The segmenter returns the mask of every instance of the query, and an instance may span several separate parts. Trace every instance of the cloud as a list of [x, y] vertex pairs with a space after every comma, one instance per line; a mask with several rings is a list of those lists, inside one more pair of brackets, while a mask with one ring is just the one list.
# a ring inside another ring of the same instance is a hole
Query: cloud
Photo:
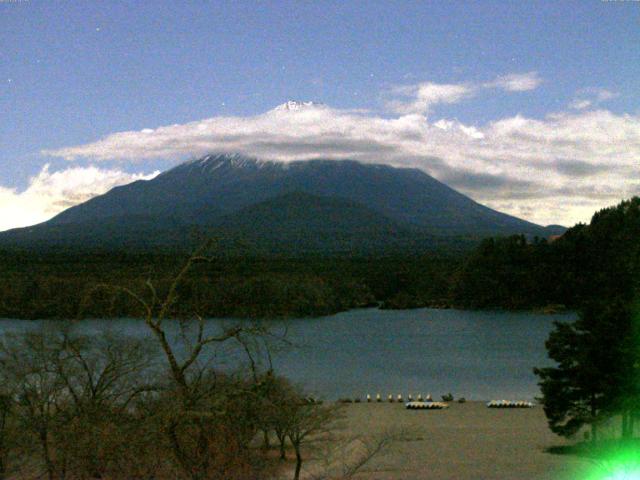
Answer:
[[506, 91], [513, 92], [520, 92], [534, 90], [543, 82], [536, 71], [533, 72], [509, 74], [497, 77], [494, 81], [483, 84], [487, 88], [499, 88]]
[[578, 91], [573, 101], [569, 104], [569, 108], [576, 110], [583, 110], [593, 106], [597, 106], [602, 103], [617, 97], [619, 96], [619, 94], [606, 89], [596, 88], [586, 88]]
[[389, 101], [387, 105], [390, 111], [400, 114], [427, 114], [434, 105], [441, 104], [448, 104], [457, 103], [463, 99], [473, 95], [475, 88], [467, 84], [441, 84], [426, 82], [414, 85], [395, 87], [392, 91], [393, 94], [405, 98], [401, 100], [397, 99]]
[[569, 105], [570, 108], [577, 110], [582, 110], [590, 107], [593, 103], [591, 100], [583, 99], [574, 99]]
[[595, 175], [604, 172], [609, 168], [605, 165], [599, 164], [595, 164], [579, 160], [563, 159], [558, 159], [555, 163], [553, 167], [558, 172], [564, 175], [576, 178], [577, 177], [585, 177]]
[[388, 110], [397, 114], [429, 114], [435, 105], [456, 103], [476, 95], [483, 89], [499, 89], [509, 92], [520, 92], [532, 90], [538, 87], [543, 82], [536, 71], [526, 73], [516, 73], [499, 76], [492, 81], [481, 84], [468, 83], [442, 84], [426, 82], [410, 85], [404, 85], [393, 87], [389, 93], [394, 98], [386, 103]]
[[583, 92], [593, 94], [595, 97], [597, 102], [601, 102], [609, 100], [618, 97], [619, 95], [618, 93], [612, 92], [606, 89], [602, 89], [598, 88], [594, 89], [584, 89]]
[[532, 182], [527, 180], [510, 179], [504, 176], [497, 174], [490, 174], [465, 170], [451, 170], [441, 176], [441, 180], [448, 185], [454, 188], [464, 190], [472, 189], [477, 193], [480, 191], [487, 191], [492, 192], [501, 189], [507, 188], [511, 190], [526, 190], [532, 186]]
[[424, 115], [409, 113], [389, 118], [363, 111], [335, 109], [325, 105], [310, 104], [297, 109], [275, 109], [259, 115], [243, 117], [220, 116], [189, 123], [144, 130], [115, 133], [89, 144], [68, 147], [47, 153], [71, 160], [75, 159], [136, 161], [155, 158], [180, 160], [213, 152], [237, 152], [264, 159], [284, 162], [322, 157], [332, 159], [349, 158], [366, 162], [418, 168], [451, 185], [480, 202], [516, 215], [527, 210], [526, 219], [540, 223], [572, 223], [589, 220], [588, 213], [640, 192], [640, 177], [637, 172], [640, 155], [640, 116], [600, 110], [552, 113], [540, 119], [517, 115], [481, 125], [468, 125], [450, 118], [431, 121]]
[[113, 170], [102, 169], [95, 167], [75, 167], [51, 173], [47, 163], [37, 175], [30, 179], [28, 187], [21, 192], [0, 186], [0, 231], [31, 225], [48, 220], [66, 208], [85, 201], [92, 197], [106, 192], [116, 186], [142, 179], [150, 179], [160, 172], [155, 172], [149, 175], [127, 173], [117, 169]]

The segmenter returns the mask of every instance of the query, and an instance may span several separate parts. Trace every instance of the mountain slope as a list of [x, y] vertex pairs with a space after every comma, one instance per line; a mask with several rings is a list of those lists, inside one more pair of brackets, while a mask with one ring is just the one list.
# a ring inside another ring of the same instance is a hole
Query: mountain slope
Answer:
[[372, 235], [385, 244], [384, 237], [392, 244], [401, 236], [403, 246], [410, 237], [422, 239], [435, 236], [465, 236], [477, 238], [492, 235], [519, 234], [548, 236], [549, 232], [542, 227], [485, 207], [436, 180], [420, 170], [358, 163], [354, 161], [318, 160], [281, 163], [262, 161], [237, 155], [209, 155], [201, 159], [184, 163], [148, 181], [139, 181], [119, 187], [63, 212], [51, 220], [39, 225], [0, 234], [0, 243], [81, 243], [81, 239], [92, 244], [104, 243], [133, 244], [181, 243], [191, 226], [258, 237], [256, 225], [263, 229], [262, 238], [270, 237], [270, 245], [281, 241], [285, 244], [300, 232], [309, 240], [314, 237], [313, 232], [325, 232], [319, 236], [351, 238], [350, 244], [371, 240]]
[[422, 250], [434, 243], [434, 239], [420, 230], [393, 220], [358, 203], [333, 197], [323, 197], [300, 192], [289, 193], [246, 207], [235, 213], [224, 217], [213, 226], [212, 231], [222, 232], [234, 238], [241, 239], [270, 252], [298, 252], [307, 251], [336, 253], [354, 251], [366, 252], [416, 247]]

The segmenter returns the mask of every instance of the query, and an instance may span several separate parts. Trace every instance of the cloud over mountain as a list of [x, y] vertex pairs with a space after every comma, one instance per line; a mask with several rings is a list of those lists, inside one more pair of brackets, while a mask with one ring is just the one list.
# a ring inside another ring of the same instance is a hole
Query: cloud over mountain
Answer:
[[151, 179], [160, 172], [155, 172], [149, 175], [127, 173], [118, 169], [112, 170], [93, 167], [74, 167], [51, 173], [47, 163], [38, 174], [30, 179], [28, 187], [21, 192], [11, 189], [0, 187], [0, 231], [12, 228], [27, 226], [47, 220], [64, 209], [85, 201], [92, 197], [106, 192], [113, 187], [141, 179]]
[[[640, 156], [640, 116], [628, 114], [617, 114], [604, 110], [553, 113], [539, 119], [518, 115], [479, 125], [467, 125], [456, 120], [442, 119], [433, 121], [407, 107], [407, 113], [392, 117], [372, 113], [337, 109], [322, 104], [300, 103], [294, 107], [279, 108], [254, 116], [219, 116], [188, 123], [112, 134], [92, 143], [64, 148], [44, 153], [70, 160], [81, 158], [129, 162], [157, 158], [181, 159], [214, 151], [235, 152], [266, 159], [284, 161], [317, 158], [349, 158], [361, 161], [420, 168], [481, 202], [540, 223], [585, 220], [594, 209], [640, 192], [640, 177], [637, 167]], [[425, 109], [433, 103], [456, 101], [471, 93], [470, 87], [424, 85], [411, 92], [421, 98], [415, 110]], [[503, 78], [505, 88], [523, 89], [528, 83]]]

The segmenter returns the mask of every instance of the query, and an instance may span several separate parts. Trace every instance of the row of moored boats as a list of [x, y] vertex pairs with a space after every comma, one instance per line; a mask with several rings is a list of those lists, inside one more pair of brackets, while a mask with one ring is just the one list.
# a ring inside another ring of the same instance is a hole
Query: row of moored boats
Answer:
[[[487, 408], [533, 408], [534, 404], [532, 402], [524, 401], [493, 400], [487, 403]], [[413, 401], [405, 403], [406, 408], [414, 410], [423, 409], [444, 409], [449, 407], [449, 404], [444, 402], [435, 402]]]
[[533, 408], [534, 406], [533, 402], [523, 401], [519, 401], [497, 400], [493, 400], [487, 403], [487, 408]]

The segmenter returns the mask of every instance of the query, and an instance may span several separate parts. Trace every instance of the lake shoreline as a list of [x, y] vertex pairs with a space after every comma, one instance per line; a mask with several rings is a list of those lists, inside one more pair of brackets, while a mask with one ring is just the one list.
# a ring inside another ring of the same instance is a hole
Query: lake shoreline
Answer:
[[[367, 310], [380, 311], [407, 311], [430, 310], [447, 310], [463, 312], [488, 313], [508, 313], [529, 314], [545, 316], [556, 315], [571, 315], [576, 312], [561, 305], [550, 305], [542, 307], [535, 307], [520, 309], [494, 308], [485, 308], [481, 309], [467, 308], [457, 305], [424, 305], [404, 308], [396, 307], [385, 307], [382, 302], [379, 303], [354, 307], [323, 313], [300, 316], [253, 316], [239, 317], [217, 316], [207, 316], [206, 318], [212, 320], [262, 321], [279, 321], [313, 319], [319, 319], [345, 313]], [[52, 317], [38, 318], [26, 318], [22, 317], [6, 318], [0, 318], [0, 321], [59, 321], [103, 320], [107, 321], [125, 318], [140, 320], [144, 320], [144, 316], [115, 317], [87, 318], [76, 319]], [[180, 320], [180, 317], [167, 317], [168, 320]]]

